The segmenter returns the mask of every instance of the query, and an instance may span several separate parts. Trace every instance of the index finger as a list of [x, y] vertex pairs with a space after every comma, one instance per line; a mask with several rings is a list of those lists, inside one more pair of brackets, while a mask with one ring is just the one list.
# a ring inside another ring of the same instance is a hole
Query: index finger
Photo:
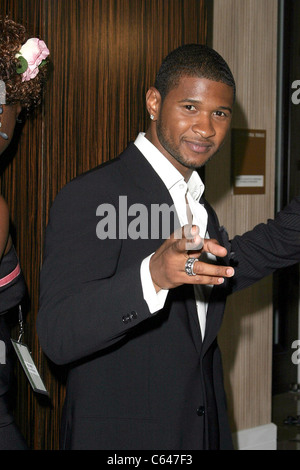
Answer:
[[204, 239], [203, 242], [203, 251], [214, 255], [219, 257], [223, 257], [227, 255], [227, 251], [225, 247], [221, 246], [217, 240], [215, 239]]

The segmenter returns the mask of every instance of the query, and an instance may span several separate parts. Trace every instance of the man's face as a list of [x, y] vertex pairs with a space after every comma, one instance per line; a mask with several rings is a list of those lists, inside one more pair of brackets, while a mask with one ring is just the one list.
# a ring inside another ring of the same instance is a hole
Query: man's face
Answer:
[[233, 103], [233, 88], [223, 83], [196, 77], [183, 77], [176, 88], [172, 89], [166, 96], [163, 103], [159, 102], [156, 125], [156, 135], [153, 142], [171, 163], [185, 176], [193, 169], [201, 167], [221, 148], [230, 127]]

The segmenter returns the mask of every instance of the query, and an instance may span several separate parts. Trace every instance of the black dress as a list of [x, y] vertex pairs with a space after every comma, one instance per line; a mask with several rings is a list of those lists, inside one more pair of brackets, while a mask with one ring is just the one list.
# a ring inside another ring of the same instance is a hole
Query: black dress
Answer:
[[13, 363], [15, 356], [10, 339], [10, 331], [7, 322], [9, 311], [20, 302], [25, 292], [25, 283], [14, 247], [13, 246], [3, 258], [0, 264], [0, 360], [0, 450], [23, 450], [27, 449], [27, 445], [24, 439], [14, 421], [12, 410], [13, 370]]

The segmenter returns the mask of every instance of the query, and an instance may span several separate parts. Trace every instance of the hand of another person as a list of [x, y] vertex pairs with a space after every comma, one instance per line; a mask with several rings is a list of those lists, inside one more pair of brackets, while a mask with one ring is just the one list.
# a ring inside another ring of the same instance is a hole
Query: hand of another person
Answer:
[[232, 267], [210, 264], [200, 261], [196, 261], [193, 266], [193, 271], [196, 275], [189, 276], [185, 270], [185, 265], [188, 258], [199, 258], [203, 252], [207, 252], [219, 257], [223, 257], [227, 255], [227, 250], [219, 244], [217, 240], [213, 239], [202, 239], [199, 234], [199, 228], [196, 226], [184, 226], [180, 232], [173, 233], [159, 248], [152, 256], [150, 262], [150, 271], [153, 283], [157, 292], [161, 289], [170, 289], [183, 284], [191, 284], [218, 285], [223, 283], [225, 277], [231, 277], [235, 274]]

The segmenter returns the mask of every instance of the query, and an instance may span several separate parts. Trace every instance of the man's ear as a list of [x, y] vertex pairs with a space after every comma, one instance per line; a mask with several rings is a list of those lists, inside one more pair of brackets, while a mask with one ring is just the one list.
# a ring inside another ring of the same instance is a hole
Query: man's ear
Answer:
[[147, 109], [152, 120], [156, 120], [159, 114], [160, 110], [161, 100], [161, 96], [158, 90], [154, 87], [150, 87], [146, 94], [146, 103]]

